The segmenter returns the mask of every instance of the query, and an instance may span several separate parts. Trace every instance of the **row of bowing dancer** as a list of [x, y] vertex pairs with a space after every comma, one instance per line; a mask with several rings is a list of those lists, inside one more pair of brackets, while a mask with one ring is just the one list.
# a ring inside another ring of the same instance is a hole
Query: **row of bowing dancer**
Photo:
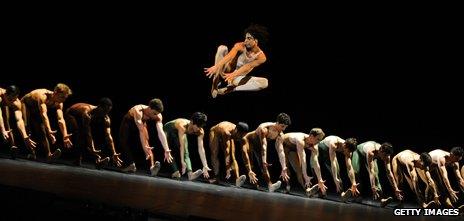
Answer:
[[[157, 176], [162, 166], [169, 168], [170, 178], [179, 179], [185, 175], [188, 180], [195, 180], [202, 176], [211, 183], [227, 182], [238, 187], [247, 183], [257, 187], [262, 184], [267, 191], [273, 192], [281, 188], [284, 193], [290, 192], [292, 183], [299, 185], [305, 192], [308, 197], [323, 197], [327, 195], [328, 188], [325, 182], [330, 182], [341, 201], [352, 201], [361, 195], [372, 196], [382, 207], [396, 200], [401, 204], [408, 198], [417, 200], [418, 205], [424, 208], [432, 205], [450, 208], [459, 207], [462, 202], [458, 197], [464, 190], [464, 167], [460, 168], [459, 163], [464, 153], [462, 147], [453, 147], [448, 150], [436, 149], [429, 152], [417, 153], [409, 149], [399, 150], [389, 143], [381, 143], [374, 141], [358, 142], [356, 138], [343, 138], [334, 135], [326, 136], [322, 128], [313, 128], [306, 132], [285, 132], [291, 124], [291, 117], [285, 113], [278, 114], [274, 120], [257, 125], [256, 129], [251, 129], [246, 122], [233, 122], [223, 121], [209, 128], [209, 133], [206, 132], [207, 115], [201, 112], [194, 112], [189, 119], [179, 118], [163, 123], [163, 102], [157, 98], [152, 99], [146, 104], [135, 105], [127, 111], [121, 122], [119, 129], [119, 145], [115, 144], [112, 136], [110, 115], [113, 105], [109, 98], [102, 98], [98, 104], [77, 103], [65, 108], [63, 104], [72, 93], [71, 89], [63, 83], [58, 83], [53, 90], [43, 89], [36, 89], [20, 97], [20, 90], [13, 85], [0, 89], [0, 132], [12, 155], [16, 156], [20, 147], [25, 147], [26, 159], [36, 160], [40, 148], [45, 154], [45, 159], [51, 163], [63, 154], [70, 154], [75, 165], [80, 166], [85, 155], [92, 156], [97, 168], [101, 168], [111, 163], [122, 172], [133, 173], [142, 165], [136, 165], [135, 152], [143, 150], [148, 175]], [[196, 137], [196, 145], [202, 168], [194, 171], [190, 157], [188, 137]], [[154, 122], [157, 137], [162, 148], [163, 156], [155, 157], [155, 150], [150, 143], [148, 121]], [[268, 143], [275, 146], [280, 173], [272, 177], [269, 169], [272, 163], [268, 162]], [[103, 151], [95, 147], [94, 135], [97, 132], [101, 134], [109, 150]], [[59, 133], [52, 129], [49, 117], [52, 111], [56, 111], [56, 116]], [[392, 191], [387, 193], [379, 176], [386, 176]], [[204, 143], [206, 133], [210, 156], [208, 161]], [[412, 195], [406, 197], [404, 188], [409, 188]], [[340, 167], [338, 157], [342, 160], [346, 166]], [[342, 182], [342, 175], [348, 178], [349, 182]], [[237, 159], [235, 155], [241, 155], [241, 160]], [[460, 189], [460, 193], [454, 189]]]

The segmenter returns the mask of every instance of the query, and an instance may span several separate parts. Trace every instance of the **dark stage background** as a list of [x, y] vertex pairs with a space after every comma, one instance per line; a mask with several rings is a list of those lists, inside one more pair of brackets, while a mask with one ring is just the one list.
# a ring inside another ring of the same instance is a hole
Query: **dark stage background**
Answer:
[[[308, 132], [312, 127], [322, 127], [328, 135], [333, 134], [343, 137], [357, 137], [361, 142], [366, 140], [389, 141], [398, 149], [409, 148], [424, 150], [462, 145], [461, 82], [458, 78], [463, 69], [460, 65], [457, 20], [453, 13], [400, 12], [390, 13], [336, 10], [313, 14], [317, 9], [307, 10], [294, 6], [279, 8], [243, 11], [239, 13], [219, 13], [214, 10], [188, 13], [169, 10], [171, 16], [159, 15], [160, 8], [150, 13], [132, 11], [125, 13], [114, 11], [80, 13], [67, 11], [28, 14], [19, 13], [5, 21], [3, 55], [3, 69], [0, 82], [2, 87], [12, 84], [18, 85], [24, 93], [36, 88], [52, 88], [58, 81], [68, 84], [75, 93], [64, 105], [80, 102], [94, 103], [104, 95], [114, 100], [113, 125], [116, 130], [124, 113], [132, 106], [156, 97], [162, 98], [165, 105], [164, 122], [179, 117], [188, 117], [195, 111], [204, 111], [209, 117], [208, 127], [223, 120], [248, 122], [253, 129], [261, 122], [272, 121], [279, 112], [287, 112], [292, 118], [293, 124], [287, 130]], [[250, 74], [269, 78], [269, 88], [259, 92], [235, 93], [215, 99], [210, 98], [210, 80], [203, 75], [203, 68], [213, 65], [216, 48], [220, 43], [232, 47], [235, 42], [243, 40], [243, 30], [252, 22], [268, 26], [271, 40], [263, 48], [269, 61]]]
[[[462, 80], [458, 80], [462, 72], [462, 38], [458, 16], [452, 12], [412, 9], [385, 11], [372, 10], [324, 9], [276, 5], [271, 8], [263, 7], [257, 10], [238, 4], [236, 9], [221, 8], [186, 12], [171, 8], [158, 7], [141, 11], [129, 9], [125, 10], [100, 9], [79, 11], [69, 9], [14, 13], [3, 21], [2, 70], [0, 74], [0, 88], [15, 83], [22, 91], [22, 95], [36, 88], [52, 89], [56, 83], [63, 82], [70, 86], [74, 93], [65, 103], [65, 108], [76, 102], [96, 103], [103, 96], [113, 99], [112, 124], [113, 134], [117, 144], [120, 121], [129, 108], [137, 104], [146, 104], [151, 98], [162, 98], [165, 108], [164, 123], [179, 117], [188, 118], [195, 111], [205, 112], [208, 116], [207, 129], [221, 121], [245, 121], [254, 129], [262, 122], [273, 121], [278, 113], [287, 112], [293, 120], [288, 132], [307, 132], [314, 127], [320, 127], [329, 135], [337, 135], [343, 138], [356, 137], [361, 142], [371, 140], [393, 143], [396, 153], [406, 148], [420, 152], [440, 148], [447, 150], [454, 146], [462, 146]], [[268, 77], [270, 87], [260, 92], [238, 92], [212, 99], [210, 93], [210, 80], [204, 76], [203, 68], [212, 66], [217, 45], [224, 44], [231, 48], [234, 43], [244, 39], [243, 30], [252, 22], [269, 27], [270, 39], [266, 45], [261, 45], [269, 61], [254, 70], [250, 75]], [[157, 149], [157, 158], [161, 154], [156, 132], [151, 130], [151, 140]], [[190, 149], [195, 169], [201, 166], [195, 149]], [[278, 164], [275, 154], [269, 154], [274, 164]], [[278, 167], [273, 170], [278, 177]]]

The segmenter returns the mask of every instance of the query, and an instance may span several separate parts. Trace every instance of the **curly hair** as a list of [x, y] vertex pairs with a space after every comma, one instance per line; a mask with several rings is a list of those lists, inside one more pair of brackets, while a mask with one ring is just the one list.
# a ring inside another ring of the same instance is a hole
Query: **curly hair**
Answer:
[[269, 34], [266, 27], [256, 24], [251, 24], [244, 30], [244, 34], [250, 33], [248, 34], [250, 34], [256, 39], [260, 42], [264, 44], [267, 43], [267, 42], [269, 38]]

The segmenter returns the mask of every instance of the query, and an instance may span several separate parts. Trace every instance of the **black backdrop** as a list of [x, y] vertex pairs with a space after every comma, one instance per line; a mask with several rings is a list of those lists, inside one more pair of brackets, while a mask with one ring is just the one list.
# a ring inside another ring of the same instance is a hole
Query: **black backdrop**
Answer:
[[[91, 11], [70, 11], [66, 9], [54, 11], [17, 12], [4, 21], [2, 52], [3, 56], [0, 86], [17, 84], [24, 93], [37, 88], [52, 88], [58, 81], [68, 84], [75, 93], [64, 105], [80, 102], [94, 103], [103, 96], [110, 97], [114, 103], [112, 115], [114, 132], [118, 129], [120, 121], [127, 110], [135, 104], [144, 103], [155, 97], [161, 98], [165, 105], [164, 121], [190, 116], [195, 110], [208, 113], [209, 121], [207, 128], [223, 120], [248, 122], [253, 129], [261, 122], [272, 121], [280, 111], [291, 115], [293, 123], [287, 130], [307, 132], [313, 127], [322, 127], [328, 135], [333, 134], [343, 137], [357, 137], [359, 141], [375, 140], [379, 142], [390, 141], [398, 149], [411, 148], [418, 151], [462, 145], [462, 114], [461, 81], [457, 77], [462, 73], [457, 18], [453, 13], [437, 13], [429, 11], [351, 11], [326, 9], [321, 13], [316, 9], [307, 10], [299, 6], [263, 8], [257, 10], [237, 5], [238, 9], [182, 10], [160, 8], [140, 11], [103, 9]], [[209, 97], [210, 80], [203, 75], [203, 68], [213, 64], [216, 47], [221, 43], [231, 47], [235, 42], [243, 40], [243, 29], [253, 22], [268, 26], [271, 40], [263, 48], [268, 57], [268, 62], [251, 73], [269, 78], [269, 88], [259, 92], [235, 93], [215, 99]], [[157, 136], [152, 132], [152, 141]]]

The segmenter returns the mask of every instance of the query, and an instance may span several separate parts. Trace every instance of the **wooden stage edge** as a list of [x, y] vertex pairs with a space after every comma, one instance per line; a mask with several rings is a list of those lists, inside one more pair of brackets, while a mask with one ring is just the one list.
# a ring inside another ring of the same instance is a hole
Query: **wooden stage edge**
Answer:
[[306, 220], [313, 219], [334, 220], [351, 220], [356, 221], [360, 218], [370, 220], [389, 220], [397, 218], [391, 209], [379, 208], [352, 203], [348, 204], [315, 198], [309, 198], [279, 193], [270, 193], [242, 188], [228, 187], [197, 182], [181, 181], [158, 177], [152, 177], [135, 174], [126, 174], [113, 171], [91, 169], [55, 164], [48, 164], [20, 159], [14, 160], [0, 158], [0, 184], [3, 185], [35, 190], [54, 194], [61, 197], [88, 200], [133, 208], [147, 211], [154, 214], [164, 214], [187, 218], [193, 216], [221, 220], [238, 220], [242, 219], [255, 220]]

